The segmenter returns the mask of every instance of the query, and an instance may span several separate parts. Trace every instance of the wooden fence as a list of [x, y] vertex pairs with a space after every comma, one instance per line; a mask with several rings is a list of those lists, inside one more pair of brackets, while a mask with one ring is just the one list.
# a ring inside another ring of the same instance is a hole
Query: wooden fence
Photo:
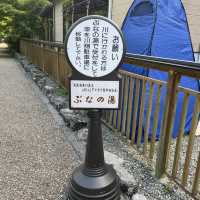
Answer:
[[[179, 83], [182, 75], [200, 79], [200, 64], [196, 64], [191, 62], [186, 62], [174, 60], [170, 60], [145, 56], [127, 54], [124, 59], [124, 63], [127, 63], [163, 71], [168, 73], [168, 81], [165, 82], [120, 70], [119, 72], [122, 78], [122, 85], [121, 106], [120, 110], [115, 110], [111, 111], [105, 110], [103, 113], [103, 120], [108, 126], [122, 135], [127, 137], [133, 147], [139, 151], [146, 157], [155, 163], [155, 174], [159, 179], [165, 175], [172, 179], [193, 197], [200, 200], [200, 145], [198, 145], [200, 138], [196, 135], [196, 131], [198, 123], [200, 108], [200, 93], [187, 88], [180, 87]], [[41, 41], [25, 40], [21, 40], [20, 47], [21, 53], [29, 58], [35, 64], [39, 65], [43, 71], [47, 73], [59, 83], [67, 88], [68, 78], [71, 72], [69, 65], [65, 61], [62, 44], [52, 43]], [[176, 114], [177, 98], [180, 93], [183, 98], [181, 113], [177, 113], [180, 117], [180, 125], [177, 139], [172, 139], [172, 132], [174, 124], [174, 118]], [[185, 136], [184, 129], [187, 122], [186, 119], [188, 104], [190, 98], [194, 98], [195, 102], [189, 136]], [[162, 112], [162, 122], [159, 141], [157, 141], [156, 133], [160, 124], [159, 119]], [[160, 100], [165, 98], [165, 107], [161, 107]], [[165, 97], [162, 96], [162, 89], [166, 91]], [[153, 125], [149, 122], [153, 119]], [[151, 126], [151, 135], [149, 134]]]
[[67, 88], [68, 86], [68, 78], [66, 77], [69, 77], [71, 73], [71, 69], [67, 62], [66, 62], [63, 49], [63, 44], [57, 43], [53, 43], [42, 41], [24, 39], [20, 41], [20, 52], [24, 55], [33, 63], [41, 67], [41, 70], [47, 74], [61, 85]]

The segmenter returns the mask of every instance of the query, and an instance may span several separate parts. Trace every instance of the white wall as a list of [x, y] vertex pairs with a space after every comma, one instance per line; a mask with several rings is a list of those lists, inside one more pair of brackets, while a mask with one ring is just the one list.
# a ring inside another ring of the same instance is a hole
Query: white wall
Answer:
[[61, 0], [59, 0], [55, 2], [54, 13], [55, 18], [54, 25], [54, 40], [57, 42], [63, 42], [63, 1]]
[[200, 37], [200, 0], [182, 0], [183, 3], [186, 11], [191, 34], [192, 40], [194, 51], [198, 52], [199, 51]]
[[121, 26], [124, 19], [127, 13], [129, 8], [131, 5], [133, 1], [134, 0], [113, 0], [112, 3], [112, 19], [120, 26]]

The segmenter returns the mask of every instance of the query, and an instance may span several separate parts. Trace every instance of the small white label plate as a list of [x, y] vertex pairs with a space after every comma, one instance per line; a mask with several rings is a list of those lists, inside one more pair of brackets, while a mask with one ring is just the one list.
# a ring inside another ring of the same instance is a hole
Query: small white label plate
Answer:
[[73, 109], [77, 108], [88, 109], [118, 109], [119, 107], [119, 90], [120, 82], [118, 81], [103, 81], [83, 80], [71, 80], [70, 88], [71, 92], [70, 94], [71, 96], [70, 100], [72, 110]]

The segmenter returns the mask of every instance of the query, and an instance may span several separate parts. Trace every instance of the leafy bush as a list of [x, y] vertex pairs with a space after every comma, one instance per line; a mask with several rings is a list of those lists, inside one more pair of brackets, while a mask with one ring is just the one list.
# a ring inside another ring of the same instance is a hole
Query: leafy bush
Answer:
[[44, 32], [41, 19], [39, 14], [40, 14], [42, 8], [46, 6], [50, 3], [48, 0], [0, 0], [0, 38], [2, 38], [6, 40], [9, 44], [11, 48], [13, 48], [17, 49], [19, 40], [19, 38], [24, 37], [33, 38], [43, 34]]

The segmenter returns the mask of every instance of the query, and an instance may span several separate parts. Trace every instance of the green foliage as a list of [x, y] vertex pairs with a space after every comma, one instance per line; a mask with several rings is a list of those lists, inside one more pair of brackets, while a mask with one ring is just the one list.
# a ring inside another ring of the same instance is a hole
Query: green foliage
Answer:
[[16, 46], [20, 37], [32, 37], [36, 35], [41, 34], [44, 32], [40, 16], [39, 16], [41, 9], [45, 6], [49, 4], [49, 0], [0, 0], [0, 38], [4, 38], [10, 43], [11, 47], [17, 48], [16, 47]]
[[57, 89], [56, 90], [56, 95], [61, 96], [67, 96], [68, 94], [67, 90], [65, 88], [61, 87]]
[[72, 0], [63, 0], [65, 8], [66, 7], [68, 7], [72, 5]]

